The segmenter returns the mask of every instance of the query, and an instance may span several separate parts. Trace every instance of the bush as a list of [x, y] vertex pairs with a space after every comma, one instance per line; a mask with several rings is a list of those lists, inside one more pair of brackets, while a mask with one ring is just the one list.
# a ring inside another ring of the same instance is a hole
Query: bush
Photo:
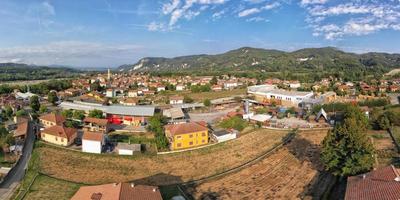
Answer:
[[228, 128], [232, 128], [236, 130], [241, 131], [246, 127], [248, 126], [248, 122], [237, 116], [221, 121], [219, 125], [220, 127], [228, 129]]

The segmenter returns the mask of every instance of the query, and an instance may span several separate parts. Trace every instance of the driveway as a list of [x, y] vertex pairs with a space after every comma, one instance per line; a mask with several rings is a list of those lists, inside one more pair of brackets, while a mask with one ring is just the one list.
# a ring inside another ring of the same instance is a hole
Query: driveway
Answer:
[[35, 135], [33, 129], [34, 124], [30, 121], [27, 137], [24, 145], [23, 152], [16, 164], [9, 172], [4, 178], [2, 182], [0, 184], [0, 199], [5, 199], [3, 196], [13, 192], [13, 190], [16, 185], [16, 183], [20, 182], [23, 178], [25, 174], [25, 169], [26, 169], [32, 152], [35, 139]]
[[189, 116], [192, 121], [205, 121], [209, 123], [213, 123], [214, 122], [222, 117], [226, 116], [227, 113], [232, 111], [236, 111], [237, 107], [235, 108], [230, 108], [220, 111], [205, 113], [189, 113]]

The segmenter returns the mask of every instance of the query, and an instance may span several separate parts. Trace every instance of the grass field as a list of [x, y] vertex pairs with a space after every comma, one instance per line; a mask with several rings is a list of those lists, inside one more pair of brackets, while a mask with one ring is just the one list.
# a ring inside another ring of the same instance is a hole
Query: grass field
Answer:
[[327, 131], [307, 131], [305, 132], [300, 132], [298, 136], [291, 142], [276, 152], [257, 163], [238, 172], [223, 177], [219, 179], [213, 180], [199, 184], [200, 185], [189, 186], [188, 191], [195, 199], [311, 199], [311, 196], [316, 198], [321, 197], [321, 191], [311, 193], [316, 188], [323, 191], [323, 184], [315, 184], [323, 179], [319, 177], [322, 167], [319, 161], [319, 150], [321, 141], [326, 135]]
[[391, 164], [397, 164], [398, 161], [396, 161], [399, 156], [399, 155], [395, 146], [392, 139], [387, 131], [383, 130], [369, 130], [368, 133], [372, 140], [375, 150], [377, 156], [377, 160], [376, 167], [382, 167], [387, 166]]
[[276, 131], [260, 129], [245, 135], [233, 141], [219, 144], [201, 149], [182, 153], [163, 155], [146, 155], [128, 156], [106, 155], [97, 155], [65, 150], [65, 149], [44, 145], [36, 149], [40, 157], [40, 168], [43, 173], [48, 174], [54, 177], [75, 182], [93, 184], [97, 184], [115, 182], [135, 181], [139, 183], [154, 185], [167, 185], [200, 178], [214, 174], [239, 165], [259, 155], [281, 141], [281, 139], [288, 131]]

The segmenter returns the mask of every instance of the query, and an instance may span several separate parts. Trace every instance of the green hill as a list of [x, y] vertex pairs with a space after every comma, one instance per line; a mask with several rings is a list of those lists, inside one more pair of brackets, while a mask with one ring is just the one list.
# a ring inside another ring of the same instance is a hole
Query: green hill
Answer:
[[238, 49], [215, 55], [194, 55], [171, 58], [153, 57], [143, 58], [136, 63], [131, 65], [124, 65], [117, 68], [121, 71], [173, 72], [232, 72], [279, 72], [286, 71], [290, 73], [295, 73], [316, 72], [326, 74], [337, 74], [350, 73], [355, 77], [367, 74], [384, 73], [400, 66], [400, 54], [374, 53], [357, 54], [345, 52], [333, 47], [317, 48], [307, 48], [291, 52], [287, 52], [276, 50], [271, 50], [256, 48], [244, 47]]

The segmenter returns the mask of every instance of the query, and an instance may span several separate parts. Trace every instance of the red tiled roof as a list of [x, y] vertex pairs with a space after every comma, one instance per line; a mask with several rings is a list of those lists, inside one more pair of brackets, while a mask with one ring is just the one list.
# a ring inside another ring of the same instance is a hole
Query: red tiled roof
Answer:
[[396, 181], [395, 178], [399, 177], [400, 179], [399, 170], [392, 166], [388, 166], [365, 174], [354, 176], [348, 177], [345, 200], [372, 200], [391, 199], [395, 200], [400, 199], [400, 181]]
[[99, 132], [93, 132], [85, 131], [83, 134], [82, 139], [85, 140], [98, 141], [102, 141], [103, 139], [103, 133]]
[[157, 186], [134, 185], [129, 183], [111, 183], [113, 184], [108, 184], [93, 186], [84, 186], [79, 189], [71, 199], [72, 200], [94, 200], [92, 199], [101, 200], [162, 200], [162, 196]]
[[46, 134], [53, 135], [59, 137], [67, 138], [69, 140], [71, 139], [73, 135], [77, 133], [77, 130], [73, 128], [68, 128], [63, 126], [57, 125], [53, 126], [52, 126], [43, 130], [42, 132]]
[[98, 125], [105, 126], [108, 124], [108, 120], [106, 119], [102, 119], [90, 117], [85, 117], [84, 122], [93, 123]]
[[51, 113], [44, 115], [38, 118], [46, 121], [48, 121], [53, 122], [57, 124], [57, 125], [61, 125], [65, 120], [65, 118], [61, 115], [56, 114], [52, 113]]
[[17, 125], [17, 129], [14, 132], [14, 137], [23, 136], [25, 136], [26, 135], [28, 130], [28, 126], [29, 122], [27, 121], [20, 123]]
[[204, 131], [208, 130], [208, 128], [195, 122], [188, 122], [190, 123], [176, 124], [166, 125], [165, 128], [167, 130], [172, 134], [170, 135], [175, 135], [191, 133], [196, 132]]

